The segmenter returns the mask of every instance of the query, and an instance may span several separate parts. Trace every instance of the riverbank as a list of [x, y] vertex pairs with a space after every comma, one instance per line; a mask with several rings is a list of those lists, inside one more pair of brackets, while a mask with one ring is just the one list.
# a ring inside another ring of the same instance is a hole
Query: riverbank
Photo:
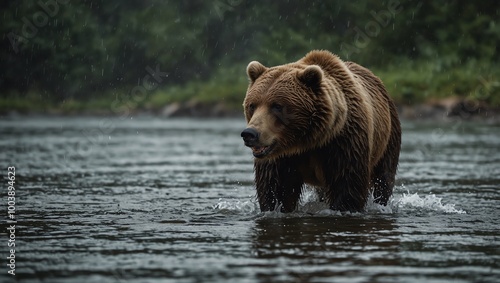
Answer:
[[[201, 102], [194, 99], [186, 102], [175, 102], [169, 103], [161, 107], [138, 108], [132, 109], [121, 108], [115, 109], [100, 107], [93, 110], [86, 108], [81, 109], [53, 108], [33, 110], [25, 110], [27, 109], [4, 111], [0, 111], [0, 117], [37, 116], [58, 116], [62, 117], [69, 116], [107, 116], [111, 117], [115, 116], [119, 117], [150, 116], [155, 116], [167, 118], [189, 117], [204, 118], [243, 117], [242, 107], [222, 102]], [[461, 98], [451, 97], [413, 105], [397, 104], [398, 111], [401, 119], [412, 120], [446, 121], [459, 119], [464, 120], [478, 120], [495, 123], [500, 123], [500, 107], [494, 107], [482, 102], [468, 100]]]
[[[500, 121], [500, 108], [491, 107], [484, 103], [457, 98], [447, 98], [414, 105], [396, 105], [401, 118], [411, 120], [442, 120], [457, 117], [469, 120], [487, 120]], [[175, 102], [166, 106], [161, 109], [152, 112], [152, 114], [165, 117], [221, 117], [242, 116], [242, 109], [235, 109], [227, 106], [223, 103], [200, 103], [195, 101], [191, 101], [186, 103]]]
[[[0, 98], [0, 116], [19, 115], [47, 115], [64, 116], [68, 115], [113, 116], [150, 115], [165, 117], [223, 117], [242, 116], [242, 104], [248, 83], [242, 63], [217, 68], [210, 78], [194, 78], [187, 83], [170, 84], [144, 91], [133, 91], [136, 86], [125, 83], [112, 89], [102, 89], [80, 96], [56, 95], [45, 90], [34, 88], [27, 93], [13, 92], [4, 92]], [[380, 77], [397, 106], [403, 119], [424, 120], [440, 120], [456, 117], [463, 119], [500, 120], [500, 70], [494, 62], [470, 60], [461, 65], [453, 64], [443, 65], [439, 61], [413, 60], [406, 59], [379, 69], [374, 68], [373, 72]]]
[[398, 105], [398, 111], [401, 118], [409, 120], [423, 120], [446, 121], [459, 119], [466, 120], [479, 120], [488, 121], [496, 123], [500, 123], [500, 107], [494, 107], [482, 102], [473, 101], [459, 98], [447, 98], [414, 105]]

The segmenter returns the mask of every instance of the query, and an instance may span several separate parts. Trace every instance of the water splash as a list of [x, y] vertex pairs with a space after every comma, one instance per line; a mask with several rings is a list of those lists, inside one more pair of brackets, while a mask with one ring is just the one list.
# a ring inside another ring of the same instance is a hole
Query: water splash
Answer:
[[[387, 206], [380, 205], [374, 201], [373, 195], [370, 195], [366, 207], [366, 213], [371, 214], [394, 214], [404, 212], [434, 212], [452, 214], [467, 214], [464, 210], [455, 208], [455, 204], [443, 204], [443, 198], [437, 196], [433, 194], [423, 196], [419, 196], [418, 193], [408, 193], [396, 194], [391, 197]], [[321, 201], [319, 196], [313, 188], [306, 186], [303, 191], [297, 209], [293, 214], [302, 215], [312, 215], [325, 216], [340, 215], [340, 212], [331, 210], [326, 203]], [[255, 198], [244, 200], [235, 199], [225, 200], [221, 198], [218, 203], [213, 206], [213, 210], [218, 210], [223, 213], [234, 214], [256, 214], [260, 212], [258, 205]], [[400, 189], [405, 187], [403, 185]]]
[[260, 211], [254, 199], [244, 200], [235, 199], [225, 200], [219, 197], [219, 202], [213, 206], [213, 209], [218, 211], [222, 213], [233, 214], [254, 214]]
[[416, 193], [412, 194], [408, 193], [403, 193], [403, 195], [394, 197], [391, 203], [391, 207], [397, 211], [429, 211], [442, 212], [452, 214], [466, 214], [467, 212], [461, 209], [455, 208], [455, 204], [443, 204], [441, 198], [433, 194], [431, 194], [421, 197]]

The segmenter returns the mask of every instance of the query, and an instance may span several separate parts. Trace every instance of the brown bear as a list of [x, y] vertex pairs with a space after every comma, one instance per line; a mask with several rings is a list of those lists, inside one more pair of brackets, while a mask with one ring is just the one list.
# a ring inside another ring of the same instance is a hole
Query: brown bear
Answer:
[[396, 108], [380, 79], [367, 69], [353, 62], [344, 62], [335, 55], [327, 51], [312, 51], [297, 62], [268, 68], [256, 61], [250, 62], [246, 70], [250, 81], [243, 105], [247, 127], [241, 134], [245, 144], [253, 150], [256, 189], [261, 211], [279, 210], [283, 212], [295, 211], [304, 183], [320, 189], [320, 194], [333, 210], [357, 212], [364, 210], [371, 191], [377, 203], [385, 205], [392, 194], [400, 151], [401, 139], [401, 128]]

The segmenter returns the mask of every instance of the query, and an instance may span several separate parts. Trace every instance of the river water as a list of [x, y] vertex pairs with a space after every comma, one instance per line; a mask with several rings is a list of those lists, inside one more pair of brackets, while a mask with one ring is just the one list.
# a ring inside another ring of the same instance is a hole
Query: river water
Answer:
[[[394, 196], [386, 208], [369, 202], [365, 213], [343, 214], [327, 209], [309, 188], [305, 189], [298, 211], [292, 214], [260, 213], [255, 199], [251, 152], [244, 146], [239, 134], [245, 125], [242, 119], [211, 120], [143, 118], [90, 118], [86, 117], [0, 119], [0, 158], [3, 180], [0, 208], [4, 213], [0, 237], [1, 268], [0, 282], [377, 282], [500, 282], [500, 126], [454, 120], [443, 124], [404, 121], [402, 151]], [[15, 166], [15, 224], [6, 218], [8, 190], [7, 169]], [[9, 239], [11, 225], [15, 225], [15, 276], [8, 273]]]

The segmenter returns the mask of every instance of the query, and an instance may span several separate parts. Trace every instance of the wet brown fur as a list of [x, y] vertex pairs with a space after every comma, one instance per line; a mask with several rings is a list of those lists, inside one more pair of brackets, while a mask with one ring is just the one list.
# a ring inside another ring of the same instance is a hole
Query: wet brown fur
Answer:
[[257, 62], [251, 62], [247, 69], [250, 82], [244, 104], [246, 119], [249, 127], [256, 129], [259, 133], [259, 145], [265, 146], [274, 145], [274, 150], [268, 155], [262, 158], [256, 158], [254, 164], [257, 195], [261, 210], [266, 211], [274, 210], [279, 207], [284, 213], [294, 211], [305, 183], [321, 189], [326, 200], [332, 209], [344, 211], [360, 211], [364, 210], [371, 187], [377, 202], [385, 205], [392, 193], [399, 156], [401, 139], [400, 124], [396, 109], [380, 79], [365, 68], [351, 62], [344, 62], [335, 55], [327, 51], [312, 51], [300, 60], [294, 63], [268, 68]]

